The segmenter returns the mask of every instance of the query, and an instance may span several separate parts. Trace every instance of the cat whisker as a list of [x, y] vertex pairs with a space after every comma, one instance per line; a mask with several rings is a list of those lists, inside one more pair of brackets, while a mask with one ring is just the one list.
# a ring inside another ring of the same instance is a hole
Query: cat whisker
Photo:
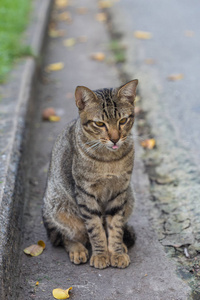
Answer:
[[95, 143], [99, 142], [98, 138], [97, 140], [92, 140], [85, 143], [85, 145], [93, 145]]

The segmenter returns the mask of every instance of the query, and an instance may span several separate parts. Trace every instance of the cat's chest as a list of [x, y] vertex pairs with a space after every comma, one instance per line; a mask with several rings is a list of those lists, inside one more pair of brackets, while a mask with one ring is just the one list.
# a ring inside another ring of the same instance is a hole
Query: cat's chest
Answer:
[[112, 163], [108, 163], [104, 164], [97, 164], [94, 168], [96, 175], [97, 182], [99, 180], [108, 179], [112, 179], [119, 178], [125, 176], [126, 176], [127, 172], [127, 167], [121, 163], [117, 163], [111, 164]]

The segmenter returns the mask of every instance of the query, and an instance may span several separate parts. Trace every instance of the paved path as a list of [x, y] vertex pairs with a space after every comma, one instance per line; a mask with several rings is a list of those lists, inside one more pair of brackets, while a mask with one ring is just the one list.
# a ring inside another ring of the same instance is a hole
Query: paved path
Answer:
[[[43, 56], [44, 60], [40, 78], [37, 83], [37, 90], [35, 96], [34, 116], [32, 123], [31, 141], [29, 147], [31, 148], [30, 155], [31, 166], [27, 178], [27, 192], [26, 197], [29, 202], [25, 210], [24, 237], [21, 250], [34, 243], [41, 239], [45, 241], [46, 248], [42, 255], [35, 257], [28, 257], [21, 251], [21, 278], [19, 299], [35, 299], [48, 300], [53, 298], [51, 293], [54, 288], [60, 287], [64, 288], [73, 287], [71, 299], [80, 300], [92, 300], [99, 299], [110, 300], [114, 299], [139, 300], [186, 300], [190, 292], [189, 287], [176, 276], [174, 263], [167, 258], [163, 248], [157, 240], [148, 220], [148, 214], [151, 207], [148, 191], [149, 185], [140, 160], [140, 148], [136, 147], [137, 151], [134, 175], [135, 190], [137, 198], [136, 210], [130, 222], [134, 226], [137, 236], [136, 245], [130, 250], [131, 264], [128, 268], [123, 270], [111, 268], [100, 270], [92, 268], [88, 264], [77, 266], [71, 264], [66, 253], [63, 248], [53, 248], [48, 241], [42, 222], [41, 213], [41, 205], [52, 144], [57, 135], [66, 123], [77, 116], [77, 110], [74, 102], [73, 93], [77, 85], [85, 85], [92, 89], [115, 86], [120, 84], [116, 67], [111, 63], [113, 59], [112, 54], [108, 49], [109, 41], [105, 25], [95, 20], [95, 15], [99, 12], [96, 1], [84, 0], [84, 6], [88, 8], [85, 14], [78, 13], [77, 9], [83, 4], [79, 0], [71, 4], [67, 9], [71, 16], [73, 22], [63, 21], [58, 21], [58, 14], [65, 12], [67, 10], [54, 10], [56, 28], [66, 31], [64, 37], [54, 38], [48, 38]], [[45, 107], [54, 107], [61, 117], [61, 121], [57, 123], [44, 122], [41, 118], [42, 112]], [[64, 62], [64, 70], [47, 74], [44, 69], [49, 63]], [[91, 60], [90, 55], [94, 52], [104, 52], [107, 59], [103, 62]], [[62, 41], [68, 38], [75, 38], [77, 42], [73, 47], [66, 48]], [[78, 42], [80, 36], [87, 36], [87, 41], [83, 43]], [[39, 286], [34, 285], [39, 280]]]

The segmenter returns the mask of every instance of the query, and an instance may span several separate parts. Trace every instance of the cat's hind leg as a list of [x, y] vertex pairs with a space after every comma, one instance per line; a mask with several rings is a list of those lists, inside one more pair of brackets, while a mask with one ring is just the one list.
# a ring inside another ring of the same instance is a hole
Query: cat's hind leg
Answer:
[[48, 236], [53, 245], [57, 246], [62, 245], [64, 246], [69, 255], [70, 261], [75, 264], [86, 263], [89, 257], [88, 252], [85, 246], [88, 241], [88, 235], [84, 223], [81, 219], [76, 216], [71, 214], [69, 215], [64, 212], [59, 212], [53, 217], [45, 216], [43, 213], [43, 218], [44, 224], [46, 228]]

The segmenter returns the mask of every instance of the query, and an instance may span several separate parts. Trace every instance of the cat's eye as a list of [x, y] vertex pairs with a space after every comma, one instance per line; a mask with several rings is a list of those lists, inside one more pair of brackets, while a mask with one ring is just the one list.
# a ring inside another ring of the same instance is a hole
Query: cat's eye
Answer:
[[96, 121], [98, 122], [94, 122], [98, 127], [102, 127], [106, 125], [104, 123], [99, 121], [100, 122]]
[[127, 122], [127, 118], [124, 118], [120, 120], [119, 123], [121, 125], [125, 124]]

